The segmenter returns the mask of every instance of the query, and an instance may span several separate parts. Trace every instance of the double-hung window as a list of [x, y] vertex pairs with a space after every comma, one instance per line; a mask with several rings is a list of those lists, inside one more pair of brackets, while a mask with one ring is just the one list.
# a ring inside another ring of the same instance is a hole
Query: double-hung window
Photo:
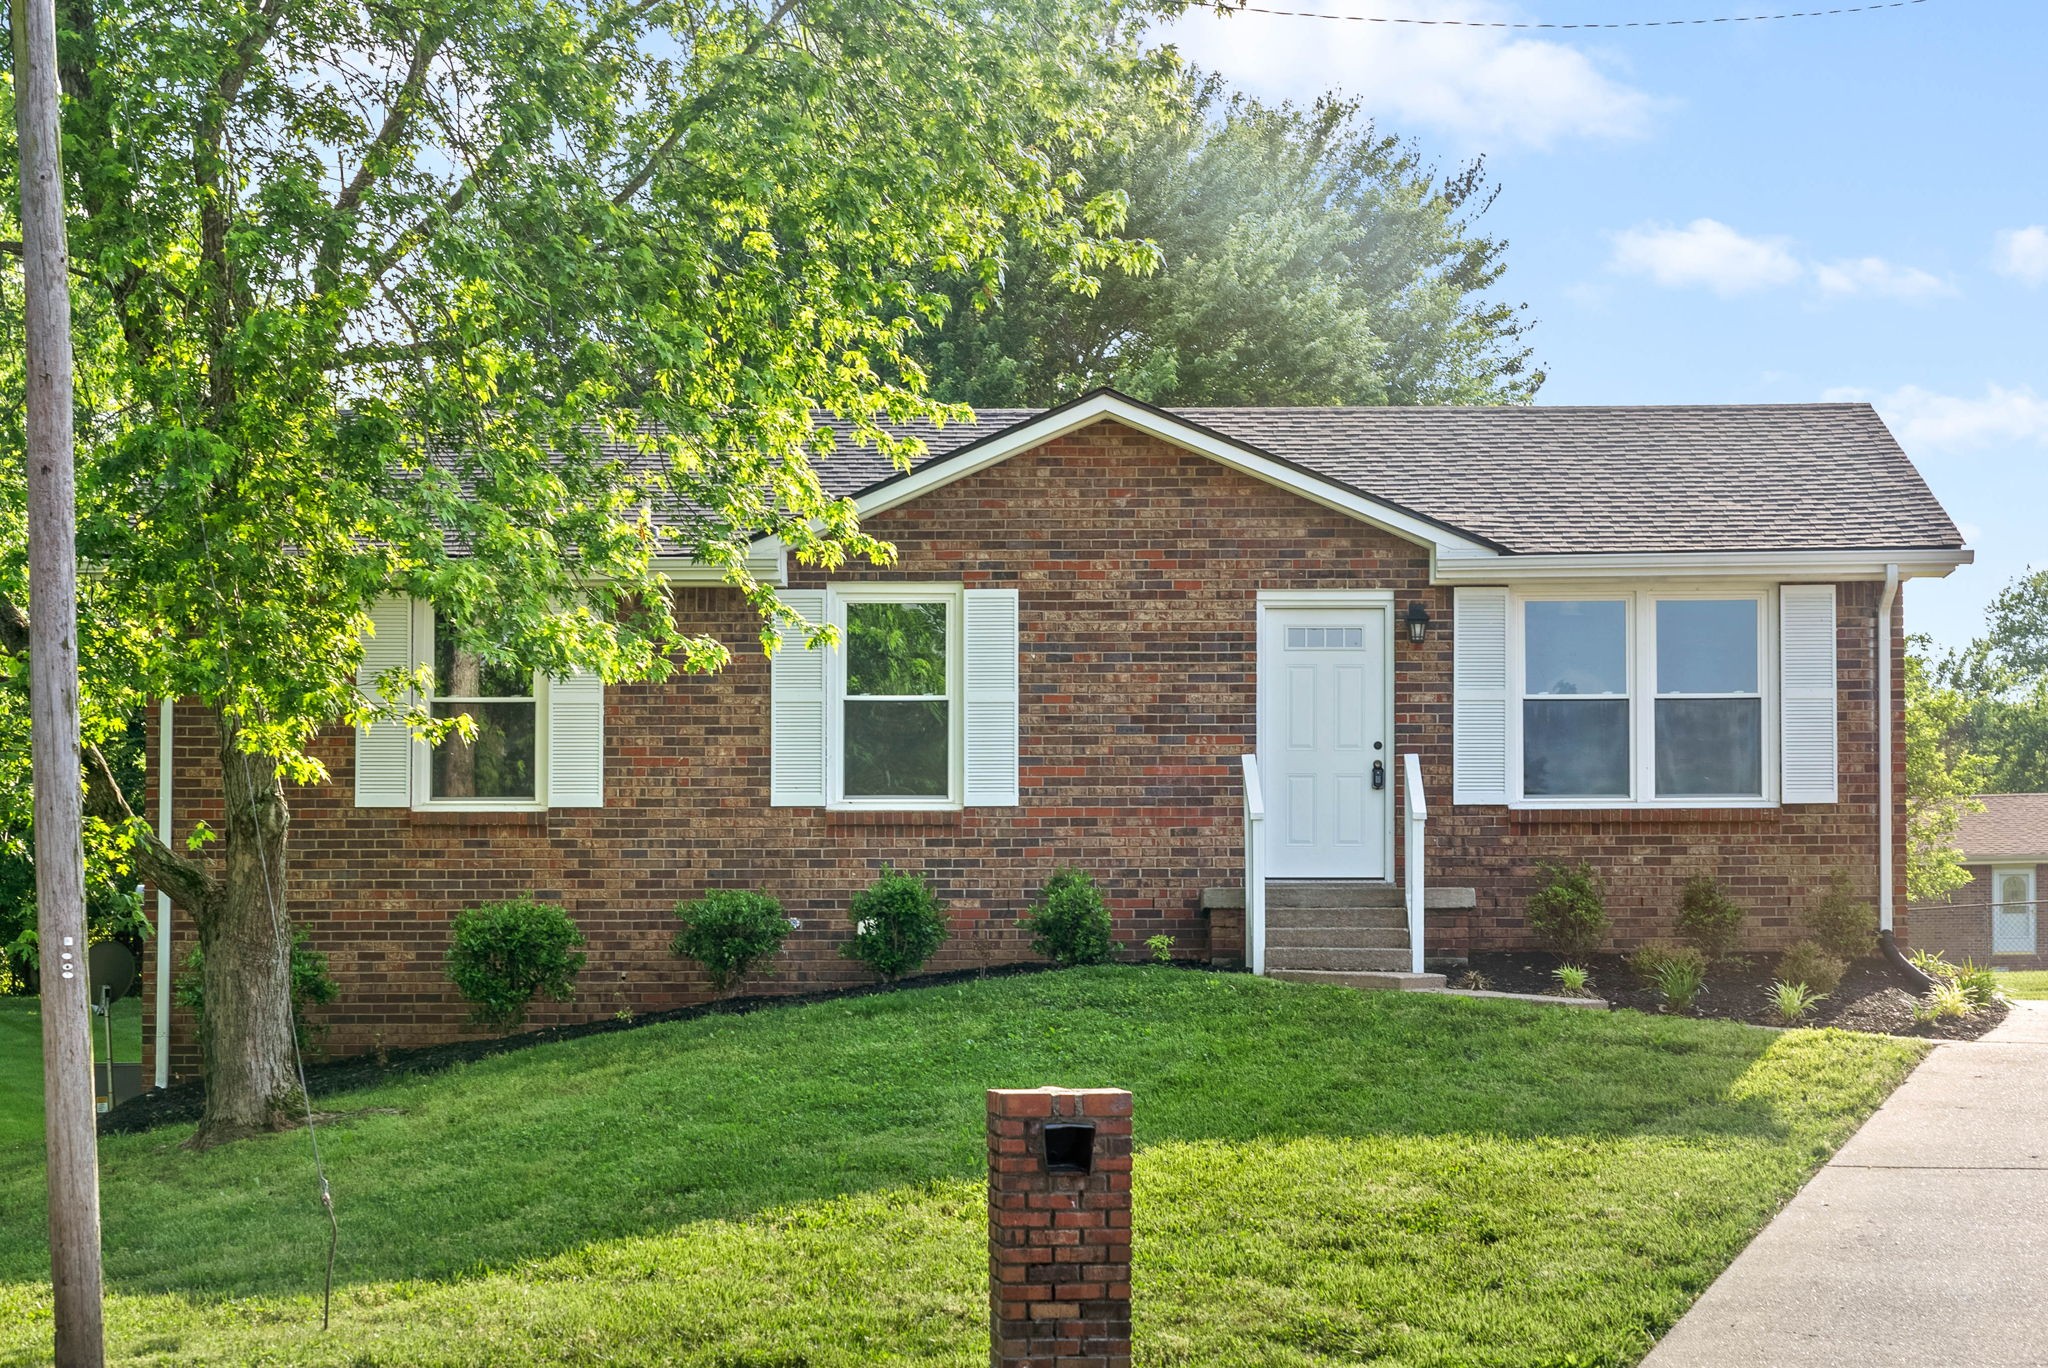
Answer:
[[444, 617], [425, 608], [421, 614], [431, 634], [434, 690], [428, 702], [435, 719], [467, 716], [474, 733], [468, 738], [453, 733], [428, 752], [424, 795], [428, 801], [534, 803], [540, 796], [540, 727], [535, 675], [492, 662], [460, 646]]
[[956, 590], [880, 587], [842, 589], [837, 596], [844, 649], [833, 655], [837, 736], [834, 794], [836, 801], [857, 805], [947, 805], [959, 802], [958, 655], [960, 596]]
[[1761, 593], [1679, 594], [1624, 592], [1591, 596], [1529, 596], [1519, 599], [1519, 794], [1525, 802], [1577, 804], [1619, 803], [1760, 802], [1767, 798], [1768, 596]]

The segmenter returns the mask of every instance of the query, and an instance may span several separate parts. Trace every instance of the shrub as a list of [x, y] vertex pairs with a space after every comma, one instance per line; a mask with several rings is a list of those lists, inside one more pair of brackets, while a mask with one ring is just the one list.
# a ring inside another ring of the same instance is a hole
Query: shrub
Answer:
[[1974, 961], [1966, 960], [1962, 965], [1953, 967], [1953, 980], [1969, 998], [1974, 1008], [1990, 1005], [1999, 992], [1999, 984], [1995, 972], [1989, 967], [1976, 965]]
[[922, 878], [886, 867], [876, 881], [852, 900], [851, 915], [855, 930], [854, 938], [841, 949], [842, 956], [862, 963], [889, 982], [921, 967], [949, 935], [944, 905]]
[[1940, 952], [1923, 949], [1917, 949], [1909, 953], [1909, 962], [1917, 969], [1931, 978], [1937, 980], [1953, 978], [1957, 971], [1956, 966], [1946, 960]]
[[1768, 990], [1771, 1014], [1783, 1025], [1792, 1026], [1812, 1012], [1826, 994], [1816, 992], [1806, 983], [1778, 981], [1773, 983]]
[[1686, 947], [1667, 951], [1656, 972], [1656, 986], [1666, 1008], [1679, 1011], [1690, 1010], [1704, 986], [1706, 967], [1705, 957], [1697, 949]]
[[1924, 1024], [1944, 1019], [1958, 1019], [1968, 1017], [1976, 1008], [1967, 991], [1956, 981], [1940, 982], [1926, 994], [1914, 1011], [1915, 1020]]
[[1117, 949], [1111, 934], [1111, 916], [1099, 889], [1090, 875], [1078, 870], [1057, 871], [1042, 888], [1039, 898], [1019, 923], [1032, 932], [1032, 950], [1062, 967], [1107, 962]]
[[1654, 990], [1657, 986], [1658, 976], [1664, 964], [1674, 952], [1674, 947], [1662, 944], [1650, 944], [1639, 948], [1627, 956], [1626, 963], [1642, 987]]
[[1557, 980], [1558, 990], [1562, 995], [1578, 997], [1585, 996], [1589, 988], [1590, 980], [1589, 971], [1584, 967], [1566, 964], [1553, 970], [1553, 977]]
[[575, 978], [585, 964], [584, 941], [574, 921], [560, 908], [528, 897], [488, 903], [464, 911], [454, 920], [447, 960], [448, 975], [461, 994], [473, 1004], [472, 1020], [486, 1026], [515, 1027], [523, 1023], [529, 1005], [538, 995], [565, 1002], [573, 996]]
[[[330, 1004], [339, 997], [339, 987], [329, 973], [327, 956], [311, 947], [309, 933], [302, 928], [294, 928], [290, 964], [292, 1015], [296, 1039], [301, 1050], [307, 1050], [325, 1028], [310, 1023], [306, 1016], [306, 1007]], [[173, 985], [172, 1000], [203, 1020], [205, 1011], [204, 958], [202, 949], [195, 945], [184, 960], [181, 973]]]
[[1687, 881], [1682, 890], [1677, 925], [1679, 936], [1711, 960], [1724, 959], [1733, 953], [1740, 943], [1745, 909], [1728, 897], [1715, 879], [1701, 875]]
[[1157, 963], [1166, 964], [1172, 963], [1175, 937], [1164, 934], [1156, 934], [1146, 939], [1145, 944]]
[[1530, 899], [1527, 921], [1547, 948], [1573, 959], [1594, 952], [1603, 943], [1609, 926], [1601, 883], [1588, 865], [1563, 866], [1546, 863], [1538, 868], [1543, 884]]
[[704, 968], [715, 989], [721, 993], [747, 976], [759, 962], [775, 954], [792, 927], [779, 901], [762, 893], [739, 890], [717, 890], [695, 901], [679, 903], [674, 911], [683, 924], [670, 949], [677, 957], [693, 960]]
[[1803, 939], [1788, 947], [1781, 955], [1777, 967], [1777, 976], [1781, 981], [1806, 985], [1823, 995], [1832, 993], [1838, 988], [1846, 970], [1845, 961], [1828, 952], [1817, 940]]
[[1830, 874], [1828, 886], [1807, 910], [1803, 920], [1823, 948], [1840, 959], [1852, 961], [1875, 952], [1879, 917], [1875, 908], [1857, 896], [1846, 873], [1838, 870]]

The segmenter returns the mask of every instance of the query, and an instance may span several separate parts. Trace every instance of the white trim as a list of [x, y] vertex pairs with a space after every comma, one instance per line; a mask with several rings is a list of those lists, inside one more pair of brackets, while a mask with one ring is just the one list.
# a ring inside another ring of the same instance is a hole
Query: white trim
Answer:
[[[1588, 810], [1770, 809], [1779, 806], [1776, 638], [1776, 586], [1687, 584], [1622, 587], [1582, 585], [1548, 589], [1532, 588], [1510, 590], [1508, 629], [1508, 712], [1507, 723], [1508, 809], [1517, 811]], [[1727, 696], [1759, 698], [1762, 732], [1761, 794], [1751, 795], [1657, 797], [1655, 790], [1655, 604], [1666, 599], [1722, 600], [1749, 599], [1758, 603], [1758, 694]], [[1523, 713], [1526, 700], [1553, 696], [1527, 692], [1525, 607], [1529, 602], [1621, 602], [1624, 606], [1627, 693], [1575, 696], [1626, 700], [1629, 708], [1629, 794], [1576, 797], [1528, 796], [1524, 791]]]
[[2002, 854], [1991, 856], [1980, 855], [1973, 856], [1965, 852], [1962, 857], [1962, 863], [1966, 865], [1984, 866], [1993, 869], [2021, 865], [2037, 865], [2048, 864], [2048, 853], [2012, 855]]
[[[548, 810], [549, 776], [549, 679], [537, 672], [533, 677], [531, 701], [535, 711], [534, 795], [533, 799], [432, 798], [432, 773], [433, 747], [417, 737], [413, 739], [412, 811], [481, 812], [544, 812]], [[432, 602], [415, 599], [412, 650], [414, 666], [432, 665], [435, 658], [435, 611]], [[429, 694], [421, 703], [430, 712], [437, 695]], [[507, 698], [488, 701], [525, 701]]]
[[1880, 934], [1887, 936], [1894, 931], [1896, 898], [1894, 841], [1895, 819], [1893, 700], [1892, 669], [1892, 627], [1902, 575], [1901, 566], [1887, 565], [1882, 596], [1873, 620], [1876, 684], [1873, 700], [1877, 723], [1877, 750], [1880, 888]]
[[1435, 583], [1484, 585], [1531, 580], [1604, 580], [1670, 576], [1694, 579], [1757, 579], [1840, 582], [1885, 580], [1887, 566], [1896, 565], [1902, 577], [1943, 577], [1974, 560], [1974, 551], [1963, 550], [1719, 552], [1641, 552], [1497, 555], [1483, 561], [1440, 559], [1433, 575]]
[[[856, 509], [862, 519], [902, 504], [1066, 434], [1104, 420], [1112, 420], [1168, 442], [1432, 550], [1433, 558], [1499, 560], [1502, 554], [1485, 543], [1238, 444], [1105, 391], [1000, 431], [969, 451], [936, 458], [856, 497]], [[760, 544], [781, 548], [774, 538]]]
[[[1259, 742], [1277, 715], [1268, 673], [1260, 665], [1266, 655], [1272, 630], [1268, 615], [1270, 610], [1306, 609], [1321, 610], [1353, 608], [1379, 610], [1381, 616], [1383, 657], [1381, 723], [1382, 755], [1388, 777], [1384, 788], [1382, 841], [1377, 882], [1392, 882], [1396, 814], [1393, 796], [1396, 698], [1394, 591], [1370, 589], [1364, 590], [1286, 590], [1258, 591], [1255, 600], [1255, 715], [1254, 754], [1261, 750]], [[1270, 846], [1259, 854], [1262, 868], [1268, 856]]]
[[[838, 632], [839, 646], [826, 660], [825, 723], [827, 811], [956, 811], [964, 809], [964, 725], [963, 584], [955, 583], [850, 582], [830, 585], [826, 591], [826, 619]], [[850, 798], [844, 796], [843, 710], [845, 701], [845, 675], [849, 658], [845, 608], [851, 602], [875, 602], [945, 602], [947, 609], [948, 796], [941, 798], [894, 797]]]

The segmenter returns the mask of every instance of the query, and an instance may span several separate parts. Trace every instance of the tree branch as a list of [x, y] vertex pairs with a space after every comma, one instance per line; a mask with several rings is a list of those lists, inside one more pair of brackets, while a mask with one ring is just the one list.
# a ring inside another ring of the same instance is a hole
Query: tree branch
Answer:
[[[389, 104], [383, 124], [363, 154], [357, 172], [332, 206], [338, 220], [352, 222], [359, 203], [383, 172], [382, 161], [407, 134], [417, 114], [427, 78], [447, 34], [446, 28], [434, 28], [421, 35], [404, 80]], [[331, 274], [337, 267], [344, 234], [337, 230], [321, 253], [321, 269]]]

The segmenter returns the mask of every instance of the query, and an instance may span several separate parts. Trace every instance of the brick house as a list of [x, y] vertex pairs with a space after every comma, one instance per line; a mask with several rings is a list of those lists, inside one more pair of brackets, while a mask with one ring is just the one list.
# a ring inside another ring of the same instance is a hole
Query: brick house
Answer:
[[[434, 754], [397, 727], [331, 734], [319, 747], [333, 782], [295, 794], [289, 911], [329, 956], [343, 996], [322, 1014], [331, 1053], [430, 1042], [468, 1029], [442, 968], [450, 917], [478, 901], [530, 892], [565, 905], [591, 941], [577, 1001], [537, 1011], [537, 1024], [672, 1007], [708, 996], [699, 972], [668, 954], [675, 902], [721, 886], [769, 891], [800, 923], [759, 992], [861, 983], [864, 971], [839, 957], [849, 898], [887, 864], [924, 873], [950, 903], [954, 935], [932, 968], [964, 968], [1029, 957], [1015, 919], [1054, 868], [1089, 869], [1107, 890], [1125, 944], [1171, 934], [1178, 952], [1295, 976], [1398, 986], [1429, 962], [1527, 943], [1523, 912], [1539, 861], [1587, 859], [1606, 880], [1618, 947], [1668, 936], [1683, 880], [1709, 873], [1751, 909], [1754, 945], [1776, 946], [1830, 870], [1846, 869], [1892, 922], [1903, 880], [1900, 582], [1969, 562], [1957, 529], [1869, 406], [1159, 410], [1104, 391], [1048, 411], [986, 411], [975, 426], [922, 431], [929, 452], [909, 472], [845, 447], [819, 469], [900, 559], [826, 575], [761, 544], [756, 562], [806, 618], [842, 627], [847, 650], [756, 652], [757, 619], [707, 567], [672, 565], [678, 620], [735, 646], [729, 669], [650, 685], [513, 678], [437, 647], [430, 605], [382, 602], [362, 679], [401, 661], [431, 661], [481, 732], [460, 754]], [[150, 742], [171, 758], [170, 837], [220, 817], [207, 715], [167, 706]], [[194, 1058], [182, 1019], [170, 1059], [182, 1074]]]
[[2042, 889], [2048, 889], [2048, 793], [1980, 794], [1983, 810], [1964, 815], [1955, 838], [1972, 881], [1937, 901], [1915, 904], [1911, 910], [1914, 947], [1939, 951], [1952, 961], [1972, 960], [2007, 967], [2048, 967], [2038, 923]]

